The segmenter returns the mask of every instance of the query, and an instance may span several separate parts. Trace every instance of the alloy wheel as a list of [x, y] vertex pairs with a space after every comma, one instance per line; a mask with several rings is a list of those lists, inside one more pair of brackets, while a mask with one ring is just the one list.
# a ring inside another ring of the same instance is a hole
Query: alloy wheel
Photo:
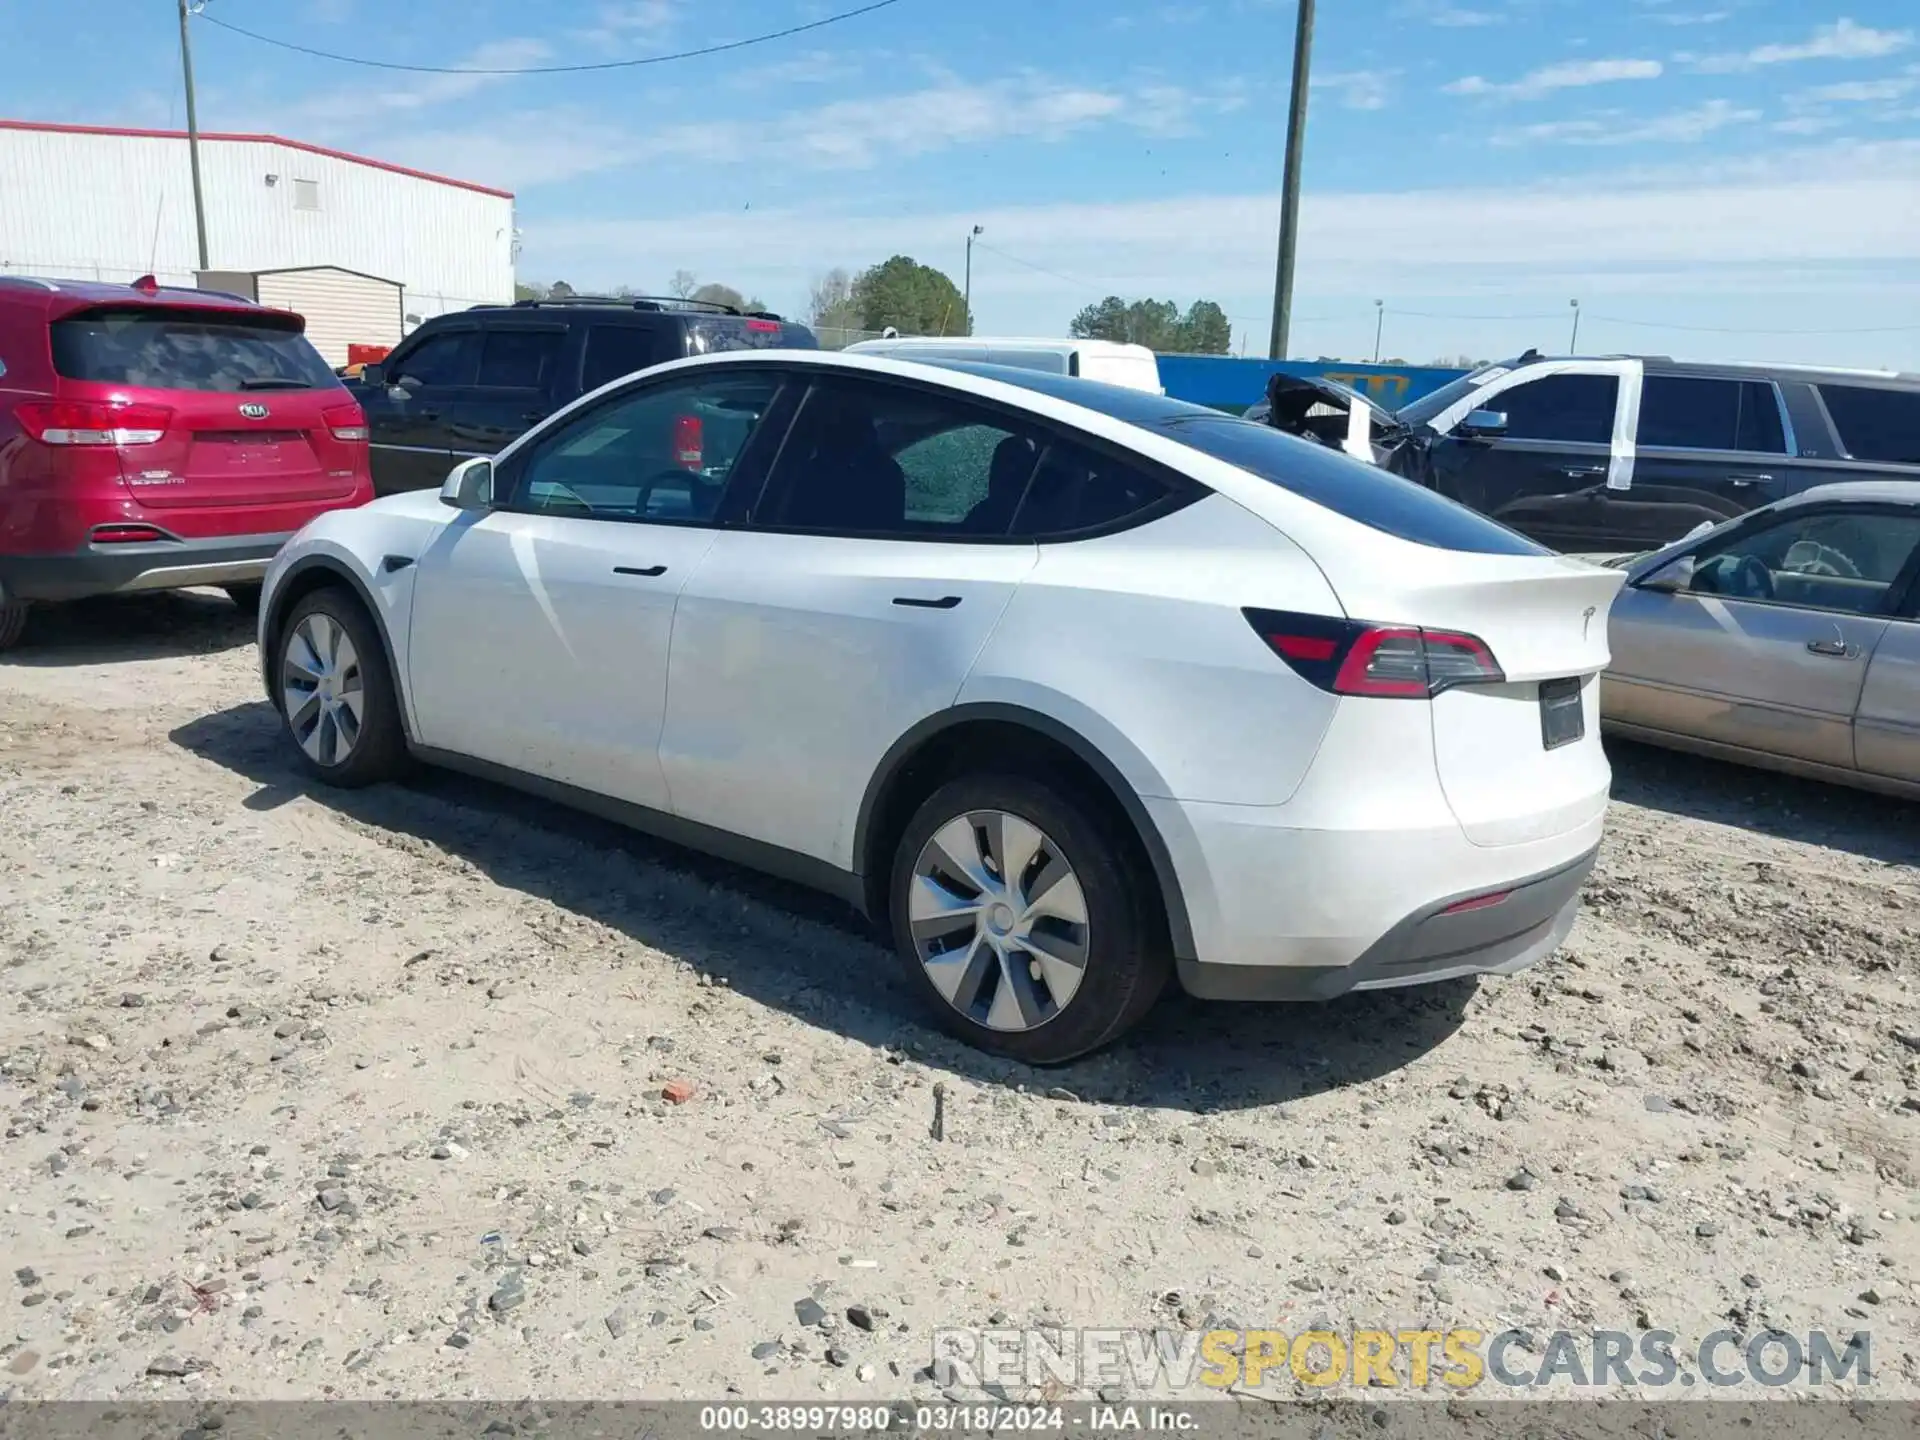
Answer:
[[1032, 822], [1000, 810], [978, 810], [953, 818], [934, 832], [916, 859], [908, 902], [908, 919], [917, 956], [936, 989], [960, 1014], [992, 1030], [1013, 1032], [1033, 1030], [1053, 1019], [1071, 1002], [1085, 975], [1091, 937], [1086, 900], [1080, 883], [1060, 848]]
[[338, 766], [349, 757], [361, 734], [366, 698], [360, 658], [344, 628], [331, 616], [317, 610], [302, 617], [289, 636], [284, 649], [282, 673], [283, 709], [294, 738], [311, 760], [322, 766]]

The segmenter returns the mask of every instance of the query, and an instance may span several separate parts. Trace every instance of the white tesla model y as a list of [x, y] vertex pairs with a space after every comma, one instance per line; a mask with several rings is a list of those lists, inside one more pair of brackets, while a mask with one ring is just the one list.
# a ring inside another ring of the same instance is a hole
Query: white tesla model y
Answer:
[[1600, 838], [1611, 776], [1595, 722], [1617, 572], [1555, 555], [1426, 489], [1261, 425], [1138, 391], [1013, 369], [800, 351], [696, 357], [634, 374], [579, 400], [500, 453], [458, 463], [440, 493], [405, 493], [315, 519], [281, 551], [267, 578], [259, 632], [265, 682], [294, 747], [322, 781], [351, 786], [386, 779], [410, 759], [484, 775], [842, 895], [887, 930], [913, 983], [949, 1028], [980, 1047], [1037, 1063], [1063, 1062], [1115, 1038], [1146, 1013], [1170, 977], [1206, 999], [1303, 999], [1526, 967], [1566, 936]]

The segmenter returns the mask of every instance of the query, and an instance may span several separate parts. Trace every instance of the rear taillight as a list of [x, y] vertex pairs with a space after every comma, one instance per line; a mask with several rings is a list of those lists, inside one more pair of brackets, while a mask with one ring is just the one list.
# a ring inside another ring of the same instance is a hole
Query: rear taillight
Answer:
[[779, 322], [761, 319], [748, 319], [745, 323], [746, 330], [751, 333], [778, 334], [781, 328]]
[[1329, 693], [1384, 698], [1427, 698], [1455, 685], [1501, 683], [1505, 676], [1485, 642], [1470, 634], [1412, 626], [1381, 625], [1331, 617], [1249, 609], [1243, 612], [1265, 643], [1301, 677]]
[[696, 416], [682, 415], [675, 418], [671, 441], [674, 463], [679, 467], [691, 470], [699, 470], [703, 463], [703, 422]]
[[25, 402], [15, 407], [15, 416], [30, 438], [49, 446], [126, 446], [156, 443], [163, 438], [172, 421], [172, 411], [167, 407], [147, 404], [80, 401]]
[[345, 442], [367, 442], [370, 434], [363, 408], [356, 402], [323, 408], [321, 417], [335, 440]]

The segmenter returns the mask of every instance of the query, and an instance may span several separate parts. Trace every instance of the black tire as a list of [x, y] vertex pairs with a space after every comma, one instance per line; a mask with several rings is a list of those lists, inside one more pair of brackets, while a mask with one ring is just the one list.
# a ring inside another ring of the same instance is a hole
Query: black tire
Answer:
[[245, 582], [225, 585], [221, 587], [228, 597], [241, 612], [248, 615], [257, 615], [261, 602], [263, 585], [259, 582]]
[[10, 649], [18, 643], [23, 634], [29, 608], [29, 602], [18, 600], [0, 601], [0, 652]]
[[[1038, 1066], [1059, 1065], [1085, 1055], [1117, 1039], [1144, 1018], [1164, 990], [1171, 973], [1171, 956], [1150, 904], [1151, 880], [1102, 808], [1046, 782], [1017, 773], [968, 775], [945, 784], [924, 802], [907, 825], [896, 848], [890, 875], [890, 911], [896, 951], [912, 986], [930, 1006], [944, 1029], [976, 1048]], [[1052, 841], [1080, 883], [1086, 906], [1088, 950], [1081, 980], [1068, 1001], [1049, 1018], [1026, 1030], [994, 1029], [963, 1013], [942, 995], [919, 958], [907, 910], [917, 862], [928, 841], [950, 821], [973, 812], [995, 810], [1024, 819]]]
[[[337, 788], [359, 788], [394, 778], [404, 770], [408, 755], [391, 667], [377, 628], [359, 600], [346, 590], [327, 586], [302, 597], [287, 615], [275, 639], [275, 705], [280, 709], [287, 738], [303, 766], [320, 781]], [[344, 631], [356, 654], [359, 689], [363, 698], [359, 731], [343, 760], [329, 764], [308, 753], [301, 743], [286, 712], [288, 652], [304, 620], [314, 615], [324, 616]]]

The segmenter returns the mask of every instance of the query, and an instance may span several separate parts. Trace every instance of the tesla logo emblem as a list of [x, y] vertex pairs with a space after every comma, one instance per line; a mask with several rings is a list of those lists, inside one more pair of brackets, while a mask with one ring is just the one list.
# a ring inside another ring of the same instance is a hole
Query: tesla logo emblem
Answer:
[[1591, 621], [1597, 613], [1597, 607], [1589, 606], [1583, 611], [1583, 640], [1589, 637]]
[[255, 402], [242, 403], [238, 408], [241, 416], [245, 418], [256, 420], [267, 418], [270, 412], [266, 405]]

